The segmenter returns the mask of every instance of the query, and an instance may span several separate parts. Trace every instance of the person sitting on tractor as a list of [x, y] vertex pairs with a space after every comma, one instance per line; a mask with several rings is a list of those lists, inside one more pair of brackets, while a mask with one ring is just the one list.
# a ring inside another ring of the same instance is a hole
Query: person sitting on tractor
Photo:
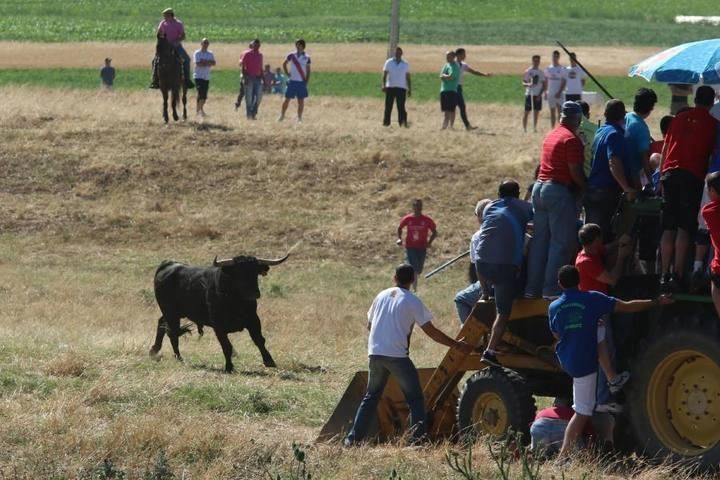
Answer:
[[714, 253], [713, 257], [710, 264], [711, 282], [711, 296], [716, 310], [720, 316], [720, 172], [714, 172], [708, 176], [706, 183], [708, 195], [710, 200], [702, 209], [702, 215], [708, 228]]
[[[174, 46], [177, 54], [182, 59], [183, 65], [183, 71], [185, 86], [189, 89], [194, 88], [194, 84], [191, 80], [190, 71], [190, 58], [181, 43], [185, 38], [184, 24], [180, 20], [176, 19], [172, 8], [166, 8], [162, 13], [164, 18], [157, 27], [156, 36], [164, 36], [168, 42]], [[157, 69], [157, 57], [155, 57], [152, 63], [152, 80], [149, 88], [156, 89], [160, 88]]]
[[499, 366], [495, 350], [501, 339], [510, 316], [513, 302], [519, 291], [519, 275], [523, 260], [526, 228], [533, 215], [530, 204], [519, 199], [520, 187], [515, 180], [506, 180], [501, 183], [498, 190], [498, 199], [494, 201], [486, 208], [477, 243], [476, 266], [483, 298], [488, 300], [490, 284], [494, 289], [496, 316], [486, 350], [481, 359], [489, 365]]
[[[477, 302], [481, 296], [481, 291], [480, 284], [476, 270], [475, 263], [477, 259], [476, 251], [480, 233], [480, 227], [471, 237], [469, 253], [470, 261], [468, 276], [470, 285], [457, 293], [454, 299], [461, 326], [465, 322]], [[474, 211], [479, 226], [482, 226], [484, 209], [493, 201], [489, 199], [482, 199], [476, 205]]]
[[611, 393], [619, 392], [630, 377], [628, 372], [617, 374], [611, 364], [605, 340], [605, 328], [601, 320], [605, 316], [613, 312], [632, 313], [648, 310], [656, 306], [671, 303], [672, 299], [663, 295], [653, 300], [643, 300], [623, 301], [596, 291], [584, 292], [579, 290], [580, 274], [574, 265], [567, 265], [560, 268], [558, 275], [558, 282], [563, 294], [550, 304], [548, 312], [550, 328], [557, 341], [556, 353], [562, 368], [569, 375], [573, 377], [574, 414], [566, 429], [560, 456], [564, 457], [574, 448], [577, 440], [595, 410], [598, 363], [602, 367], [609, 381], [609, 388]]
[[415, 323], [419, 326], [425, 334], [438, 343], [458, 350], [467, 355], [474, 350], [468, 343], [451, 338], [435, 327], [432, 322], [432, 315], [420, 299], [409, 290], [414, 283], [416, 273], [412, 265], [404, 264], [396, 268], [394, 279], [396, 286], [384, 290], [377, 295], [369, 309], [367, 327], [369, 331], [368, 346], [369, 367], [367, 391], [357, 411], [353, 426], [343, 443], [347, 448], [364, 441], [375, 415], [378, 404], [390, 375], [393, 375], [400, 386], [410, 409], [410, 442], [415, 443], [423, 441], [426, 433], [424, 397], [417, 370], [408, 355], [410, 338]]

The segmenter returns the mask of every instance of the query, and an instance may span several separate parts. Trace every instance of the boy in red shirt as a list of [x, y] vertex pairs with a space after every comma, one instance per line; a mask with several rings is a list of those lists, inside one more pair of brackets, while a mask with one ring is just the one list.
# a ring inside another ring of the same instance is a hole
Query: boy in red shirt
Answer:
[[416, 274], [413, 284], [413, 289], [417, 292], [417, 279], [423, 269], [426, 256], [427, 248], [430, 247], [437, 235], [436, 224], [431, 218], [422, 214], [423, 204], [421, 199], [415, 199], [413, 202], [413, 213], [407, 215], [402, 218], [398, 227], [396, 245], [402, 245], [402, 232], [403, 228], [407, 228], [405, 243], [407, 263], [413, 266]]
[[702, 210], [702, 215], [707, 225], [709, 231], [714, 252], [714, 255], [710, 265], [711, 279], [711, 291], [712, 299], [716, 310], [720, 316], [720, 172], [715, 172], [708, 176], [706, 183], [710, 202], [705, 205]]
[[[610, 268], [606, 268], [606, 251], [614, 246], [615, 242], [607, 245], [603, 244], [603, 233], [598, 224], [586, 224], [577, 232], [582, 247], [576, 258], [575, 265], [579, 273], [580, 279], [578, 290], [583, 291], [597, 291], [607, 295], [610, 287], [615, 285], [620, 278], [625, 261], [630, 255], [632, 251], [631, 243], [623, 236], [617, 243], [619, 245], [615, 264]], [[606, 339], [598, 344], [600, 367], [596, 394], [597, 400], [596, 411], [617, 413], [622, 409], [617, 403], [612, 402], [607, 379], [617, 375], [612, 364], [614, 353], [613, 334], [611, 328], [611, 322], [605, 320]]]

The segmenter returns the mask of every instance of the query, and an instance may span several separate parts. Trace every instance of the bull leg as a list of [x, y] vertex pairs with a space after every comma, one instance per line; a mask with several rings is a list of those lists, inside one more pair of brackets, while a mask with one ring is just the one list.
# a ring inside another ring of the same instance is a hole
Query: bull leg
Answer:
[[168, 106], [168, 91], [164, 88], [162, 89], [163, 103], [163, 116], [165, 124], [169, 123]]
[[179, 118], [177, 111], [177, 106], [179, 102], [179, 91], [177, 86], [172, 88], [172, 97], [171, 101], [172, 105], [173, 120], [178, 122]]
[[220, 331], [216, 328], [214, 330], [217, 338], [222, 348], [225, 359], [225, 373], [232, 373], [234, 369], [233, 364], [231, 360], [233, 349], [232, 345], [229, 340], [227, 333]]
[[149, 353], [152, 358], [158, 358], [160, 351], [162, 347], [162, 343], [166, 332], [166, 328], [163, 324], [165, 319], [161, 316], [158, 321], [158, 324], [155, 341], [151, 348]]
[[265, 346], [265, 339], [262, 334], [260, 320], [255, 314], [255, 318], [249, 322], [247, 329], [253, 342], [258, 348], [260, 352], [265, 366], [268, 367], [275, 368], [276, 364], [273, 359], [270, 353]]
[[175, 356], [178, 361], [183, 361], [182, 357], [179, 350], [180, 322], [180, 318], [175, 318], [167, 319], [166, 317], [167, 327], [167, 333], [171, 343]]

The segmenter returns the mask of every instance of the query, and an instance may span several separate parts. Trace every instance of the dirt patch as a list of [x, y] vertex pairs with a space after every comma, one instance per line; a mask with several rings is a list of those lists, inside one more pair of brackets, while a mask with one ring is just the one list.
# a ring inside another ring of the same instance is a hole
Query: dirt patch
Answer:
[[[154, 43], [34, 43], [0, 42], [0, 68], [100, 68], [105, 57], [112, 57], [116, 68], [149, 68], [154, 51]], [[307, 48], [313, 59], [313, 69], [317, 71], [346, 72], [377, 72], [379, 76], [387, 53], [387, 45], [369, 43], [355, 44], [341, 43], [337, 44], [312, 44]], [[497, 74], [519, 74], [529, 65], [531, 55], [537, 53], [543, 56], [543, 64], [549, 62], [551, 52], [558, 47], [550, 45], [540, 46], [499, 46], [467, 45], [468, 63], [481, 70]], [[626, 75], [630, 66], [663, 49], [652, 47], [584, 47], [574, 49], [580, 60], [596, 75]], [[458, 45], [408, 45], [404, 46], [405, 55], [414, 72], [437, 72], [444, 62], [444, 52]], [[217, 68], [236, 69], [240, 52], [246, 48], [245, 44], [212, 43], [211, 50], [215, 53], [218, 63]], [[262, 47], [266, 62], [279, 67], [288, 52], [292, 50], [292, 45], [265, 44]], [[184, 46], [191, 54], [197, 46], [188, 43]]]

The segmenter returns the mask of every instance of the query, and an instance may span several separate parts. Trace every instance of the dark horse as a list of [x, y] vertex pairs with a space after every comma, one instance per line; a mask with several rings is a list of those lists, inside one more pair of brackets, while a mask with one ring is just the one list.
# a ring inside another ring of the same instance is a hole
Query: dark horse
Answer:
[[168, 111], [168, 92], [171, 92], [171, 102], [174, 121], [180, 120], [176, 109], [178, 108], [180, 89], [182, 90], [183, 120], [187, 120], [187, 114], [186, 107], [187, 99], [186, 95], [187, 89], [183, 73], [182, 61], [176, 52], [174, 47], [162, 36], [158, 35], [156, 50], [158, 76], [160, 89], [163, 97], [163, 117], [166, 124], [169, 122]]

